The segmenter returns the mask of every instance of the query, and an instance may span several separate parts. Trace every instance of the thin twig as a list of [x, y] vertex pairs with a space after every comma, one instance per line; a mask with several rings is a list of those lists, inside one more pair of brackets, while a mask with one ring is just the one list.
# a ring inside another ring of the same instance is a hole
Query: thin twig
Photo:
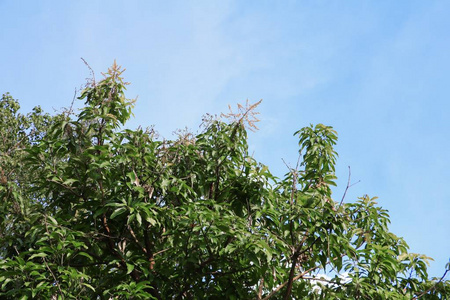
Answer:
[[[95, 74], [93, 70], [84, 58], [81, 57], [81, 59], [88, 68], [90, 71], [92, 78], [90, 83], [92, 86], [96, 86]], [[88, 82], [89, 84], [89, 79]]]
[[432, 290], [435, 289], [438, 284], [444, 279], [446, 275], [450, 270], [450, 269], [447, 269], [444, 273], [443, 275], [438, 282], [437, 282], [432, 286], [428, 289], [423, 292], [417, 296], [411, 299], [414, 300], [418, 299], [420, 298]]
[[154, 256], [158, 255], [162, 253], [171, 249], [173, 247], [165, 249], [159, 251], [155, 253], [154, 252]]
[[48, 269], [52, 276], [55, 282], [55, 284], [58, 288], [59, 291], [61, 295], [61, 297], [63, 297], [63, 293], [61, 289], [58, 281], [52, 270], [50, 269], [49, 265], [48, 265], [46, 260], [45, 257], [42, 257], [42, 259], [47, 269]]
[[360, 180], [352, 184], [350, 184], [351, 178], [351, 170], [350, 166], [348, 166], [349, 172], [347, 185], [341, 200], [339, 204], [339, 206], [340, 208], [345, 198], [347, 192], [349, 188], [355, 185], [360, 182]]
[[342, 283], [339, 283], [331, 280], [325, 279], [327, 278], [315, 277], [303, 277], [303, 279], [308, 280], [317, 281], [321, 281], [326, 282], [332, 284], [343, 286], [346, 284]]
[[[263, 299], [263, 300], [267, 300], [277, 293], [280, 290], [288, 284], [288, 281], [286, 281], [286, 282], [280, 285], [267, 296], [264, 298]], [[306, 274], [320, 267], [321, 266], [315, 266], [303, 272], [304, 273], [299, 274], [293, 278], [293, 281], [295, 281], [297, 280]]]

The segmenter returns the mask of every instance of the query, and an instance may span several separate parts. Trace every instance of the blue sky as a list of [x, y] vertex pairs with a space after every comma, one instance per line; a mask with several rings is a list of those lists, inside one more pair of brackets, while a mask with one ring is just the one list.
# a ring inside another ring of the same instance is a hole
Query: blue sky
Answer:
[[337, 174], [339, 187], [334, 190], [335, 199], [340, 199], [345, 189], [348, 166], [352, 166], [352, 181], [362, 180], [348, 191], [346, 201], [353, 201], [361, 195], [379, 196], [379, 203], [390, 212], [393, 232], [405, 238], [413, 252], [424, 253], [434, 258], [430, 271], [431, 276], [441, 276], [450, 256], [449, 216], [450, 212], [450, 130], [448, 86], [450, 75], [449, 1], [159, 1], [16, 1], [0, 0], [0, 67], [0, 93], [9, 92], [20, 101], [24, 112], [39, 104], [48, 112], [70, 105], [75, 91], [83, 85], [90, 73], [79, 57], [86, 59], [99, 77], [115, 60], [126, 69], [125, 78], [133, 84], [128, 89], [129, 98], [138, 97], [134, 119], [128, 123], [130, 127], [154, 125], [163, 136], [170, 138], [174, 129], [187, 127], [196, 131], [204, 113], [227, 112], [227, 105], [262, 99], [260, 131], [250, 135], [250, 148], [256, 158], [269, 166], [275, 174], [282, 175], [287, 171], [282, 159], [295, 166], [297, 158], [297, 139], [291, 135], [297, 130], [312, 123], [332, 125], [339, 133]]

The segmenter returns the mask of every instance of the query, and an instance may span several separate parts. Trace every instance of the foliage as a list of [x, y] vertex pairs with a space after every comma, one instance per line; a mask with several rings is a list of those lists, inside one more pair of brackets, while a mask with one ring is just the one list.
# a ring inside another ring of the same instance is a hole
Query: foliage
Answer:
[[25, 166], [26, 148], [36, 143], [44, 137], [48, 127], [62, 116], [61, 115], [53, 117], [43, 113], [40, 107], [33, 108], [32, 112], [26, 115], [20, 114], [19, 111], [20, 107], [19, 103], [8, 94], [4, 94], [0, 101], [0, 193], [2, 201], [0, 203], [0, 255], [8, 257], [13, 256], [19, 251], [26, 250], [29, 248], [28, 240], [24, 235], [31, 227], [28, 217], [31, 212], [41, 206], [41, 197], [31, 189], [32, 183], [40, 176], [40, 172], [29, 172]]
[[335, 202], [331, 197], [331, 186], [335, 185], [335, 166], [337, 154], [333, 149], [338, 135], [331, 127], [320, 124], [298, 130], [301, 164], [280, 179], [272, 175], [266, 166], [255, 161], [248, 153], [246, 128], [256, 129], [255, 105], [239, 106], [240, 112], [228, 114], [230, 122], [210, 117], [204, 119], [203, 130], [199, 135], [181, 131], [175, 140], [160, 140], [154, 131], [121, 129], [131, 115], [133, 102], [124, 96], [126, 84], [121, 77], [122, 70], [114, 63], [102, 81], [89, 83], [78, 98], [86, 102], [79, 114], [60, 114], [52, 118], [37, 108], [25, 116], [18, 113], [18, 102], [7, 94], [3, 96], [0, 109], [1, 152], [0, 295], [7, 299], [51, 298], [66, 299], [167, 299], [223, 298], [230, 299], [408, 299], [421, 297], [425, 299], [445, 299], [450, 293], [449, 281], [428, 278], [426, 263], [431, 258], [409, 252], [406, 242], [389, 231], [389, 215], [367, 194], [353, 203]]

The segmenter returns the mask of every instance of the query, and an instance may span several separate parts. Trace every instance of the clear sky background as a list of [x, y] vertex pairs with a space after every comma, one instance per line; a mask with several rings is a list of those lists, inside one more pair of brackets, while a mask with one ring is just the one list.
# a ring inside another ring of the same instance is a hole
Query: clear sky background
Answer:
[[450, 1], [442, 1], [186, 1], [16, 1], [0, 0], [0, 93], [9, 92], [20, 101], [24, 113], [39, 104], [48, 112], [70, 105], [75, 91], [85, 83], [90, 72], [79, 57], [84, 57], [96, 73], [97, 79], [115, 60], [126, 69], [125, 79], [132, 83], [127, 94], [130, 99], [139, 96], [135, 110], [135, 118], [127, 124], [131, 128], [154, 125], [163, 137], [171, 138], [174, 129], [187, 127], [196, 131], [204, 113], [227, 112], [227, 104], [262, 101], [260, 131], [250, 135], [250, 147], [256, 159], [268, 165], [276, 175], [283, 175], [287, 170], [281, 158], [294, 166], [297, 159], [297, 142], [293, 132], [312, 123], [332, 125], [339, 133], [337, 174], [339, 187], [333, 190], [335, 199], [340, 201], [346, 185], [349, 165], [352, 172], [352, 182], [362, 180], [348, 191], [346, 201], [353, 201], [361, 195], [379, 196], [379, 203], [390, 211], [392, 232], [405, 238], [413, 252], [426, 254], [434, 258], [429, 275], [441, 277], [450, 256], [450, 118], [449, 90], [450, 80]]

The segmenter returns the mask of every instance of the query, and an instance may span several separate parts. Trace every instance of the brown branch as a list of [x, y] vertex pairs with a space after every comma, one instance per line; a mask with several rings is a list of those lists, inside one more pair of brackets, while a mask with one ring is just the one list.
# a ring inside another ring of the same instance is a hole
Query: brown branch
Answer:
[[254, 267], [255, 267], [255, 265], [251, 265], [244, 268], [231, 271], [227, 272], [223, 272], [219, 270], [215, 271], [208, 272], [205, 274], [208, 274], [216, 276], [224, 276], [233, 274], [238, 273], [244, 271], [245, 271]]
[[171, 249], [172, 247], [171, 248], [167, 248], [159, 251], [155, 253], [154, 252], [154, 256], [158, 255]]
[[420, 298], [432, 290], [436, 288], [437, 285], [441, 282], [442, 282], [446, 275], [450, 270], [450, 269], [447, 269], [444, 273], [443, 275], [438, 282], [437, 282], [432, 286], [428, 289], [411, 299], [414, 300], [418, 299]]
[[[264, 298], [263, 299], [263, 300], [267, 300], [271, 298], [273, 296], [280, 290], [288, 284], [288, 281], [286, 281], [286, 282], [280, 285], [267, 296]], [[316, 266], [314, 267], [309, 269], [298, 275], [293, 278], [293, 281], [295, 281], [297, 280], [306, 274], [320, 267], [321, 266]]]
[[[96, 86], [95, 75], [94, 71], [93, 70], [84, 58], [81, 57], [81, 59], [88, 68], [90, 71], [92, 78], [93, 79], [88, 80], [88, 83], [86, 84], [91, 84], [92, 86]], [[89, 82], [90, 81], [92, 82]]]
[[261, 300], [262, 299], [262, 295], [264, 282], [264, 278], [261, 278], [261, 279], [258, 290], [257, 299], [257, 300]]
[[[295, 273], [295, 269], [300, 255], [300, 251], [308, 235], [308, 230], [304, 236], [297, 248], [294, 252], [292, 256], [292, 262], [287, 285], [287, 289], [286, 293], [284, 297], [285, 300], [289, 299], [292, 290], [293, 282], [293, 278]], [[292, 179], [292, 183], [290, 199], [290, 205], [292, 210], [294, 203], [294, 198], [297, 191], [296, 189], [297, 183], [297, 178], [298, 174], [297, 172], [301, 156], [299, 153], [296, 169], [294, 170], [288, 166], [284, 160], [283, 161], [290, 171], [293, 177]], [[295, 221], [291, 220], [289, 226], [290, 226], [290, 230], [291, 242], [294, 247], [295, 241], [293, 223]]]
[[145, 246], [147, 251], [145, 253], [147, 254], [147, 258], [150, 264], [149, 267], [150, 270], [152, 270], [154, 265], [154, 254], [152, 251], [152, 244], [149, 239], [148, 232], [148, 225], [147, 221], [144, 221], [144, 228], [143, 232], [144, 236], [144, 240]]
[[351, 184], [350, 185], [351, 175], [351, 170], [350, 166], [348, 166], [349, 172], [347, 185], [341, 200], [339, 204], [339, 206], [340, 208], [345, 198], [347, 192], [349, 188], [356, 184], [360, 182], [360, 180], [355, 183]]
[[332, 284], [343, 286], [345, 285], [345, 284], [338, 282], [337, 282], [323, 278], [319, 277], [302, 277], [302, 279], [314, 281], [321, 281], [326, 282]]
[[[150, 241], [148, 233], [148, 225], [147, 221], [144, 221], [144, 228], [143, 232], [144, 236], [144, 241], [147, 252], [146, 251], [148, 262], [149, 260], [149, 268], [152, 272], [153, 271], [155, 263], [154, 256], [158, 254], [162, 253], [166, 251], [171, 248], [162, 250], [156, 253], [153, 253], [153, 243]], [[153, 297], [157, 299], [161, 299], [161, 297], [155, 284], [151, 282], [151, 288], [149, 292]]]
[[287, 284], [287, 290], [284, 298], [285, 300], [289, 299], [292, 289], [294, 280], [298, 280], [294, 276], [295, 270], [297, 263], [299, 257], [310, 249], [311, 249], [313, 245], [317, 242], [320, 237], [318, 237], [306, 248], [302, 250], [301, 250], [309, 234], [309, 231], [306, 231], [304, 237], [295, 251], [292, 257], [292, 263], [288, 281]]
[[61, 296], [63, 297], [63, 293], [61, 289], [60, 285], [55, 275], [49, 266], [45, 258], [46, 257], [42, 257], [42, 259], [47, 269], [48, 269], [52, 276], [55, 282], [56, 287], [57, 286]]
[[78, 268], [82, 267], [80, 268], [91, 266], [93, 266], [105, 264], [105, 265], [109, 264], [109, 262], [99, 261], [100, 262], [95, 262], [82, 264], [72, 263], [69, 262], [67, 265], [71, 267]]
[[[124, 259], [118, 252], [115, 248], [115, 245], [113, 239], [112, 241], [111, 231], [108, 225], [106, 214], [107, 213], [103, 213], [102, 218], [102, 224], [104, 229], [107, 233], [107, 243], [111, 254], [118, 258], [123, 269], [127, 269], [126, 261]], [[130, 275], [136, 282], [140, 279], [139, 278], [138, 274], [133, 270]], [[102, 184], [102, 181], [99, 181], [99, 185], [102, 193], [102, 202], [104, 205], [104, 192]]]
[[287, 287], [285, 297], [284, 295], [284, 300], [288, 300], [290, 297], [292, 290], [294, 280], [294, 276], [297, 263], [299, 257], [299, 253], [296, 251], [293, 256], [292, 259], [292, 263], [289, 275], [289, 279], [287, 283]]
[[[293, 276], [293, 281], [295, 281], [301, 278], [303, 278], [303, 276], [321, 267], [321, 265], [317, 265], [319, 266], [315, 266], [301, 273], [294, 277]], [[284, 287], [288, 284], [288, 281], [287, 281], [280, 285], [267, 296], [261, 300], [267, 300], [269, 299]], [[327, 265], [331, 263], [331, 261], [329, 261], [325, 264]], [[342, 253], [340, 257], [342, 257], [345, 255], [343, 254]], [[337, 257], [332, 260], [334, 260], [338, 259], [338, 257]]]
[[142, 246], [138, 239], [137, 238], [137, 237], [130, 225], [127, 225], [127, 228], [133, 238], [135, 242], [141, 249], [146, 255], [148, 252], [146, 248], [147, 247]]
[[22, 149], [17, 147], [22, 143], [22, 141], [23, 143], [28, 136], [29, 138], [29, 134], [25, 134], [27, 135], [23, 136], [21, 140], [20, 140], [15, 144], [9, 147], [7, 151], [4, 153], [8, 155], [14, 150], [16, 149], [14, 148], [18, 148], [18, 150], [20, 150]]
[[[55, 180], [50, 179], [46, 181], [50, 182], [55, 183], [59, 185], [69, 191], [74, 195], [78, 197], [79, 198], [85, 199], [84, 198], [81, 194], [78, 194], [78, 193], [74, 191], [73, 187], [66, 185], [63, 183], [59, 182]], [[61, 181], [61, 178], [60, 179]]]

